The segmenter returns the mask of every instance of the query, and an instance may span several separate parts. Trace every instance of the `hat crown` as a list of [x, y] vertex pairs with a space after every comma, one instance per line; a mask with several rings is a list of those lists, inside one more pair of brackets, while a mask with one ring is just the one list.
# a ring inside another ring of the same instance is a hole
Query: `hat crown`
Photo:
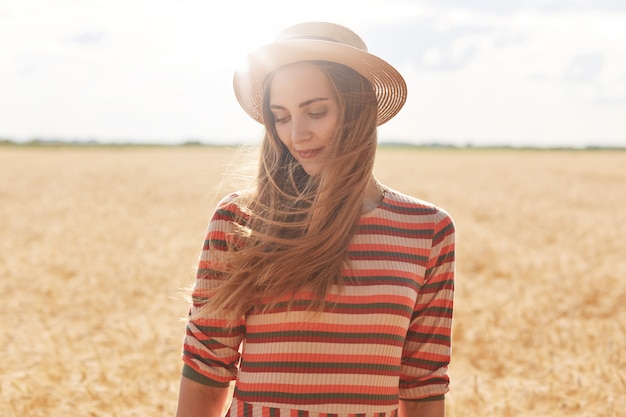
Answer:
[[356, 48], [361, 50], [367, 52], [367, 47], [363, 40], [353, 31], [343, 26], [337, 24], [325, 22], [306, 22], [289, 27], [279, 33], [275, 40], [278, 42], [296, 40], [310, 40], [335, 42]]
[[357, 72], [371, 83], [376, 96], [378, 108], [377, 124], [381, 125], [395, 116], [405, 103], [407, 92], [406, 84], [401, 74], [392, 66], [381, 58], [369, 53], [363, 40], [351, 30], [338, 24], [326, 22], [307, 22], [294, 25], [280, 32], [273, 43], [258, 48], [247, 55], [244, 64], [234, 73], [233, 82], [236, 97], [244, 110], [257, 122], [264, 123], [263, 106], [267, 77], [275, 70], [289, 64], [305, 61], [325, 61], [343, 65]]

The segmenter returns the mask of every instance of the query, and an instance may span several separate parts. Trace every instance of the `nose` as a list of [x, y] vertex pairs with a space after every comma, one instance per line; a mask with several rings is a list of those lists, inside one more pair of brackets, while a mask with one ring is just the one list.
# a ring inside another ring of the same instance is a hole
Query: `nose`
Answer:
[[311, 138], [311, 132], [307, 123], [303, 118], [295, 117], [292, 116], [292, 124], [291, 128], [292, 142], [297, 143], [306, 141]]

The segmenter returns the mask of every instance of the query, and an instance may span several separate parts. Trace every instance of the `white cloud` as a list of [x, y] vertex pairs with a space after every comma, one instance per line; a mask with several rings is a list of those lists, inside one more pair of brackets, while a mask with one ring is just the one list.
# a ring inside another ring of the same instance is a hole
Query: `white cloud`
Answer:
[[518, 0], [509, 2], [413, 1], [318, 1], [310, 5], [279, 0], [217, 3], [197, 0], [80, 0], [23, 0], [0, 6], [0, 136], [19, 138], [48, 137], [178, 141], [188, 139], [257, 140], [261, 128], [239, 109], [231, 89], [232, 72], [247, 50], [270, 41], [279, 29], [302, 20], [329, 20], [344, 23], [362, 35], [372, 52], [390, 61], [405, 74], [410, 90], [406, 109], [380, 130], [382, 139], [426, 141], [433, 138], [459, 143], [508, 140], [521, 143], [577, 144], [600, 140], [616, 144], [626, 144], [626, 126], [615, 122], [626, 107], [626, 14], [620, 2]]
[[[426, 49], [426, 62], [405, 63], [403, 70], [409, 80], [410, 92], [407, 108], [398, 116], [397, 124], [383, 127], [384, 137], [396, 138], [411, 130], [417, 133], [415, 139], [427, 142], [434, 139], [461, 144], [468, 142], [557, 145], [613, 144], [626, 146], [626, 126], [618, 124], [625, 111], [626, 97], [620, 94], [606, 95], [609, 91], [623, 91], [624, 83], [619, 74], [626, 74], [626, 49], [621, 39], [626, 39], [626, 19], [622, 16], [609, 16], [599, 13], [570, 12], [557, 15], [529, 11], [517, 13], [507, 17], [479, 14], [466, 21], [458, 18], [454, 24], [445, 25], [447, 33], [454, 36], [446, 40], [448, 45], [472, 46], [474, 53], [458, 68], [451, 67], [452, 71], [433, 71], [442, 58], [439, 49]], [[462, 27], [475, 29], [473, 33]], [[423, 27], [420, 33], [428, 33]]]

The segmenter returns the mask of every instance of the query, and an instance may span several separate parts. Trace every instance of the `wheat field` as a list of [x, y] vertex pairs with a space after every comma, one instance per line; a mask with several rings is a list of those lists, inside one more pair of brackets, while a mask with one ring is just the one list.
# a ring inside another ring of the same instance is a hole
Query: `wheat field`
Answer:
[[[180, 296], [181, 289], [190, 285], [208, 219], [221, 191], [217, 188], [234, 149], [201, 147], [67, 147], [47, 148], [1, 147], [0, 156], [0, 416], [172, 416], [176, 405], [186, 301]], [[450, 212], [456, 221], [458, 246], [451, 391], [447, 397], [447, 417], [500, 416], [626, 416], [626, 151], [442, 150], [382, 148], [377, 157], [376, 176], [390, 187], [436, 203]]]

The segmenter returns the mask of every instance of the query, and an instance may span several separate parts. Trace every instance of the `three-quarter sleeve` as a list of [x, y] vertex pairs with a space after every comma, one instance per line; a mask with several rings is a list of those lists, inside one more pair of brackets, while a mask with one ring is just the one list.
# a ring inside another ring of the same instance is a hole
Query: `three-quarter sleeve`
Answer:
[[454, 288], [455, 260], [455, 231], [452, 219], [445, 211], [438, 210], [435, 215], [430, 254], [423, 284], [417, 296], [414, 311], [407, 334], [403, 352], [400, 382], [400, 398], [409, 400], [426, 399], [442, 395], [448, 392], [449, 378], [447, 373], [451, 354], [451, 334]]
[[207, 297], [223, 278], [224, 270], [224, 256], [228, 247], [228, 242], [233, 236], [234, 223], [239, 215], [237, 206], [232, 201], [233, 195], [220, 202], [210, 221], [198, 264], [197, 272], [192, 294], [192, 298], [183, 346], [183, 375], [204, 385], [226, 386], [236, 378], [240, 356], [239, 349], [245, 328], [244, 318], [233, 324], [223, 315], [213, 312], [205, 312], [200, 316], [194, 314], [207, 302]]

